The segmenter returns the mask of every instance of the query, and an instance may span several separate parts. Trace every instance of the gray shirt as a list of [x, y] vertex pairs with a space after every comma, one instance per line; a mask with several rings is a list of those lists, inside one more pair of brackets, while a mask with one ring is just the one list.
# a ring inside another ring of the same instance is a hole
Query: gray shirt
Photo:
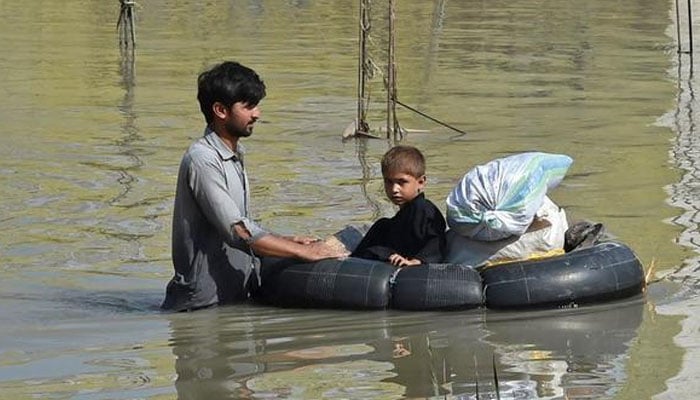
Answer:
[[[179, 168], [174, 208], [172, 232], [172, 257], [175, 273], [167, 287], [165, 300], [162, 307], [171, 310], [184, 310], [200, 308], [215, 304], [229, 303], [246, 299], [252, 286], [259, 284], [259, 262], [248, 245], [268, 233], [250, 219], [248, 181], [244, 167], [243, 148], [239, 143], [236, 153], [228, 148], [216, 133], [207, 128], [203, 137], [194, 142], [184, 154]], [[248, 242], [235, 234], [233, 226], [242, 223], [252, 235]]]

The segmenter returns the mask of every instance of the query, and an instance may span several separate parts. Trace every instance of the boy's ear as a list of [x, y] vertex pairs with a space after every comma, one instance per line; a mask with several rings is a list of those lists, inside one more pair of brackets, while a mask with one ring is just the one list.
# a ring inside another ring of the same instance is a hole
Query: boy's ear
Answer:
[[427, 177], [425, 174], [417, 179], [417, 183], [420, 185], [419, 190], [420, 191], [421, 191], [427, 182]]

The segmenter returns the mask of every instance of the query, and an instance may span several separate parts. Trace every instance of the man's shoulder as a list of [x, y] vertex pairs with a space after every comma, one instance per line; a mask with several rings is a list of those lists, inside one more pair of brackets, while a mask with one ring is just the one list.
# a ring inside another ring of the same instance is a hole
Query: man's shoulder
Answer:
[[196, 139], [189, 145], [188, 152], [205, 150], [213, 151], [214, 147], [209, 143], [208, 142], [205, 137], [200, 137]]
[[185, 153], [184, 157], [187, 161], [191, 161], [204, 160], [218, 157], [216, 149], [212, 146], [202, 137], [191, 143], [191, 144]]

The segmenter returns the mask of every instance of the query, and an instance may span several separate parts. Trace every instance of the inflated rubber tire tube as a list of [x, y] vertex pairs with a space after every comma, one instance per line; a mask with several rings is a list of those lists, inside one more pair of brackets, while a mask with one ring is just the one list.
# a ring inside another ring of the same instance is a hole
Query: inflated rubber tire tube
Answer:
[[482, 295], [482, 280], [480, 274], [471, 267], [453, 264], [431, 264], [412, 267], [402, 268], [396, 276], [392, 286], [391, 299], [391, 308], [406, 310], [434, 310], [465, 309], [478, 307], [483, 304]]
[[591, 303], [630, 297], [641, 293], [644, 287], [644, 272], [640, 261], [630, 248], [623, 244], [615, 242], [604, 242], [588, 248], [573, 251], [564, 255], [550, 258], [503, 264], [487, 268], [481, 271], [484, 286], [485, 304], [487, 308], [509, 308], [574, 306], [580, 304]]
[[272, 261], [263, 260], [263, 269], [262, 286], [255, 296], [257, 300], [277, 306], [290, 307], [338, 308], [355, 309], [383, 309], [389, 307], [390, 291], [390, 281], [396, 270], [392, 265], [381, 262], [349, 257], [345, 259], [327, 259], [311, 263], [302, 263], [292, 260]]

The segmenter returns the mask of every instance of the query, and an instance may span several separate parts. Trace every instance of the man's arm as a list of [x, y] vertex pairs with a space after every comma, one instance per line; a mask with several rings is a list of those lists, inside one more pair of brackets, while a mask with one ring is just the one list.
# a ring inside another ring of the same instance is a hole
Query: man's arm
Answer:
[[266, 234], [250, 242], [252, 236], [242, 223], [238, 223], [233, 226], [235, 234], [247, 241], [256, 254], [267, 256], [295, 258], [307, 261], [315, 261], [326, 258], [336, 258], [348, 256], [348, 252], [337, 248], [332, 247], [321, 241], [316, 241], [305, 244], [272, 234]]

